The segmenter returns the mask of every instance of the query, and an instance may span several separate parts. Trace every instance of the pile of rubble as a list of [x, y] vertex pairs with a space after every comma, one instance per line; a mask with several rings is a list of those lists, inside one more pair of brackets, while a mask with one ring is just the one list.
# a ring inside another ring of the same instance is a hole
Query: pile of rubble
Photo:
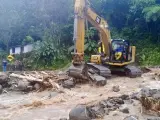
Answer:
[[58, 74], [52, 71], [43, 71], [35, 72], [37, 71], [34, 71], [30, 72], [22, 72], [4, 73], [0, 73], [0, 90], [1, 94], [4, 90], [15, 90], [27, 92], [35, 90], [38, 91], [42, 91], [46, 89], [53, 89], [57, 90], [60, 89], [61, 86], [68, 87], [73, 87], [74, 85], [73, 81], [64, 73], [62, 73]]
[[[92, 105], [79, 105], [74, 108], [74, 110], [73, 108], [69, 114], [69, 120], [89, 120], [98, 118], [102, 118], [106, 115], [108, 115], [111, 111], [120, 110], [118, 111], [122, 112], [126, 114], [129, 114], [129, 109], [126, 104], [131, 103], [132, 103], [132, 101], [128, 95], [123, 95], [119, 97], [111, 97], [106, 100], [100, 101], [99, 103]], [[126, 120], [128, 120], [127, 118]], [[137, 120], [136, 118], [135, 120]]]
[[147, 86], [141, 90], [141, 99], [140, 99], [143, 109], [142, 109], [143, 111], [142, 112], [149, 115], [153, 115], [158, 116], [160, 117], [160, 81], [154, 81], [150, 82], [148, 86]]

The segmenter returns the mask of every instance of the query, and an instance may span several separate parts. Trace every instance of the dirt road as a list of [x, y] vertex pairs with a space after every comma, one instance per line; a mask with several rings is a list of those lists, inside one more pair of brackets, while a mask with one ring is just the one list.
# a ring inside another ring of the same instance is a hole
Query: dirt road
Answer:
[[[107, 85], [103, 87], [99, 87], [88, 85], [90, 84], [76, 85], [76, 87], [70, 90], [68, 89], [63, 89], [63, 91], [59, 93], [57, 93], [53, 91], [46, 91], [38, 93], [34, 93], [24, 94], [16, 92], [11, 92], [0, 95], [0, 120], [58, 120], [61, 118], [68, 118], [69, 113], [72, 108], [79, 104], [87, 104], [99, 101], [105, 99], [109, 98], [107, 97], [117, 96], [125, 94], [130, 94], [136, 91], [140, 90], [143, 85], [149, 83], [149, 81], [155, 81], [156, 79], [152, 73], [149, 73], [145, 74], [141, 77], [132, 79], [132, 78], [123, 77], [115, 76], [115, 75], [109, 80], [108, 81]], [[147, 120], [148, 116], [142, 115], [140, 109], [141, 111], [140, 103], [136, 101], [135, 100], [133, 104], [128, 104], [129, 109], [130, 113], [129, 114], [125, 114], [118, 111], [111, 112], [110, 114], [105, 116], [103, 120], [123, 120], [126, 116], [131, 115], [138, 115], [140, 120]], [[117, 85], [121, 88], [119, 92], [114, 92], [112, 91], [112, 87]]]

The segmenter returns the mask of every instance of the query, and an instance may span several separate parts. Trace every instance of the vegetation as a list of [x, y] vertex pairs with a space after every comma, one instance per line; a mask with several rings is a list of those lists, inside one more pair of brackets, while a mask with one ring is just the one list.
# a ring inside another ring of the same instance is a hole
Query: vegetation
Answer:
[[[0, 41], [1, 55], [1, 60], [9, 50], [10, 47], [32, 43], [34, 43], [35, 48], [33, 52], [29, 54], [25, 60], [26, 64], [31, 66], [35, 68], [57, 68], [62, 67], [69, 62], [71, 57], [68, 52], [68, 48], [73, 45], [73, 20], [74, 16], [73, 7], [73, 0], [34, 0], [30, 1], [26, 0], [17, 0], [15, 1], [5, 0], [1, 1], [0, 14], [1, 14], [0, 25]], [[160, 63], [160, 4], [159, 0], [90, 0], [91, 6], [96, 12], [107, 20], [110, 26], [112, 38], [121, 38], [130, 40], [132, 44], [136, 45], [138, 50], [137, 54], [138, 62], [142, 65], [159, 65]], [[97, 47], [97, 43], [99, 39], [98, 35], [96, 30], [90, 26], [88, 31], [86, 31], [86, 43], [85, 45], [86, 59], [91, 53], [95, 53]]]

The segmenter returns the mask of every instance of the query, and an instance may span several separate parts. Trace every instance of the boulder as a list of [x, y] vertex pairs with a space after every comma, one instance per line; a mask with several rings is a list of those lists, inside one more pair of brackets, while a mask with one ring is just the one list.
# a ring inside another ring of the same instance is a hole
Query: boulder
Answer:
[[40, 84], [36, 83], [34, 86], [35, 91], [36, 90], [39, 90], [41, 88]]
[[60, 118], [60, 120], [69, 120], [66, 118]]
[[0, 94], [2, 94], [3, 90], [3, 88], [1, 84], [0, 86]]
[[113, 86], [112, 89], [113, 92], [119, 92], [120, 90], [119, 86]]
[[86, 106], [84, 105], [79, 105], [77, 106], [70, 111], [69, 116], [69, 120], [91, 120], [90, 115], [89, 117], [89, 112]]
[[124, 105], [119, 108], [120, 112], [127, 113], [129, 113], [129, 107], [128, 109], [127, 105]]
[[19, 81], [18, 84], [18, 89], [21, 91], [28, 91], [28, 87], [30, 83], [26, 80], [21, 80], [23, 81]]
[[72, 78], [68, 80], [67, 80], [62, 83], [62, 85], [64, 88], [68, 88], [68, 89], [76, 87], [75, 86], [75, 84]]
[[141, 93], [139, 92], [135, 93], [134, 93], [130, 95], [130, 98], [136, 100], [140, 100], [141, 96]]
[[92, 119], [101, 118], [105, 115], [105, 111], [104, 108], [99, 105], [94, 105], [96, 106], [92, 106], [88, 108], [89, 112], [90, 115]]
[[136, 116], [131, 116], [133, 115], [129, 116], [128, 116], [122, 120], [138, 120], [138, 117]]
[[7, 83], [9, 78], [7, 74], [5, 73], [0, 73], [0, 84], [3, 85], [1, 84], [6, 84]]

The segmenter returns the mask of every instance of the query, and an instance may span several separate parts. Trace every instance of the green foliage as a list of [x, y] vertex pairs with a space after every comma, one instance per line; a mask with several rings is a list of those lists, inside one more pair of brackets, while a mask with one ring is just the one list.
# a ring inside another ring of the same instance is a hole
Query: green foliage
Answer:
[[94, 40], [95, 33], [96, 35], [96, 30], [95, 29], [91, 27], [87, 32], [86, 30], [86, 34], [85, 47], [85, 54], [87, 55], [91, 55], [96, 53], [97, 51], [97, 46], [98, 48], [97, 43], [97, 42], [98, 41]]
[[140, 53], [139, 51], [139, 55], [138, 55], [140, 59], [139, 61], [141, 65], [160, 65], [160, 48], [158, 45], [156, 48], [156, 45], [151, 45], [149, 46], [150, 45], [146, 46], [143, 48], [142, 49]]
[[59, 63], [63, 64], [62, 65], [66, 63], [65, 59], [67, 59], [68, 52], [65, 46], [66, 45], [61, 44], [61, 35], [58, 33], [62, 30], [56, 25], [55, 26], [54, 24], [52, 29], [45, 30], [47, 31], [44, 36], [42, 42], [38, 42], [33, 46], [35, 46], [34, 51], [34, 53], [32, 57], [33, 57], [34, 63], [36, 63], [37, 66], [43, 66], [44, 68], [48, 68], [48, 67], [50, 68], [55, 66], [57, 69], [57, 64]]
[[23, 45], [29, 44], [34, 42], [34, 39], [30, 36], [26, 36], [24, 40], [22, 42]]
[[158, 5], [153, 6], [144, 8], [142, 12], [143, 12], [145, 16], [144, 16], [147, 22], [154, 21], [154, 22], [158, 20], [160, 17], [160, 6]]

